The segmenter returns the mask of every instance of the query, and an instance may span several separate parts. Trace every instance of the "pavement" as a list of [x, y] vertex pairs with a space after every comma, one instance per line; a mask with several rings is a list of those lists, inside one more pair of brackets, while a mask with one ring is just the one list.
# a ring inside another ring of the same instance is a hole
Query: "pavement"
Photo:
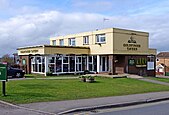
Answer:
[[[74, 112], [91, 110], [98, 109], [118, 107], [141, 104], [146, 103], [160, 101], [165, 100], [169, 100], [169, 91], [165, 92], [159, 92], [151, 93], [139, 94], [120, 96], [107, 97], [97, 98], [88, 99], [72, 100], [64, 101], [48, 102], [44, 102], [27, 104], [13, 105], [21, 109], [22, 109], [25, 111], [31, 112], [35, 112], [37, 114], [53, 115], [58, 114], [64, 114]], [[29, 113], [23, 113], [26, 115]], [[14, 113], [13, 115], [15, 115]]]
[[102, 76], [112, 78], [127, 78], [140, 79], [144, 77], [132, 74], [119, 74], [115, 75], [101, 74], [86, 74], [88, 77], [88, 75], [93, 76]]
[[[14, 105], [6, 102], [0, 101], [0, 115], [23, 115], [21, 114], [28, 115], [33, 115], [31, 114], [38, 115], [53, 115], [64, 114], [68, 114], [73, 112], [86, 111], [97, 109], [110, 108], [122, 107], [127, 106], [140, 104], [147, 103], [155, 102], [160, 101], [169, 100], [169, 91], [165, 91], [167, 92], [156, 92], [150, 93], [138, 94], [119, 96], [106, 97], [96, 98], [87, 99], [73, 100], [63, 101], [47, 102], [43, 102], [26, 104]], [[162, 82], [159, 81], [142, 78], [139, 78], [137, 79], [155, 83], [166, 85], [169, 85], [169, 83], [162, 84], [165, 82], [160, 83]]]
[[159, 81], [146, 78], [141, 78], [143, 79], [137, 79], [140, 80], [153, 83], [158, 84], [165, 85], [169, 86], [169, 83], [165, 82], [163, 82]]

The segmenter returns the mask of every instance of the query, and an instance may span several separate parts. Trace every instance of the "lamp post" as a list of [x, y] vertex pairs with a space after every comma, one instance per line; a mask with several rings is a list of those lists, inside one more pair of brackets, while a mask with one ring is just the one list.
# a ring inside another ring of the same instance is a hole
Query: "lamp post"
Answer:
[[165, 58], [165, 54], [164, 56], [164, 74], [166, 77], [166, 69]]
[[166, 69], [165, 60], [165, 56], [164, 58], [164, 74], [166, 77]]

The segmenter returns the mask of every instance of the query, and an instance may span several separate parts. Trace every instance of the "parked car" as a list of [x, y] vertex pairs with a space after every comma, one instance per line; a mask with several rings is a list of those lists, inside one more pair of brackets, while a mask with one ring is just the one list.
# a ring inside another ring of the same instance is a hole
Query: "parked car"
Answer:
[[15, 78], [19, 78], [24, 77], [25, 71], [21, 69], [9, 67], [7, 67], [7, 75], [10, 79], [10, 77]]

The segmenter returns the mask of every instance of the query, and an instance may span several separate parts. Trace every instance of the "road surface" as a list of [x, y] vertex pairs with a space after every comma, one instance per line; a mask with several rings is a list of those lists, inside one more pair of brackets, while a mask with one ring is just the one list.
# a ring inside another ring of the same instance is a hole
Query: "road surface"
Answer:
[[105, 109], [99, 110], [95, 110], [88, 112], [76, 113], [79, 115], [83, 115], [87, 114], [92, 115], [90, 114], [103, 115], [169, 115], [169, 101], [165, 101], [163, 102], [159, 102], [155, 103], [145, 104], [133, 106], [124, 107], [120, 108]]

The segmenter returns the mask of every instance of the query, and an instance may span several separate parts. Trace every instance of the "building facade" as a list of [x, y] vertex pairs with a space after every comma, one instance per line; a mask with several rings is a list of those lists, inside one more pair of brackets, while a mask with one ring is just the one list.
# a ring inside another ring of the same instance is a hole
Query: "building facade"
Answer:
[[169, 52], [161, 52], [157, 54], [156, 63], [156, 74], [165, 75], [167, 72], [169, 75]]
[[142, 32], [138, 31], [121, 29], [115, 28], [110, 28], [108, 29], [98, 30], [94, 31], [75, 34], [50, 38], [50, 45], [43, 45], [26, 47], [18, 48], [18, 54], [20, 58], [21, 65], [25, 65], [25, 68], [28, 73], [38, 73], [45, 74], [48, 72], [52, 72], [53, 74], [74, 73], [78, 73], [87, 70], [97, 73], [101, 73], [116, 74], [125, 73], [142, 75], [151, 76], [155, 76], [155, 63], [156, 49], [149, 49], [149, 34], [146, 32]]

